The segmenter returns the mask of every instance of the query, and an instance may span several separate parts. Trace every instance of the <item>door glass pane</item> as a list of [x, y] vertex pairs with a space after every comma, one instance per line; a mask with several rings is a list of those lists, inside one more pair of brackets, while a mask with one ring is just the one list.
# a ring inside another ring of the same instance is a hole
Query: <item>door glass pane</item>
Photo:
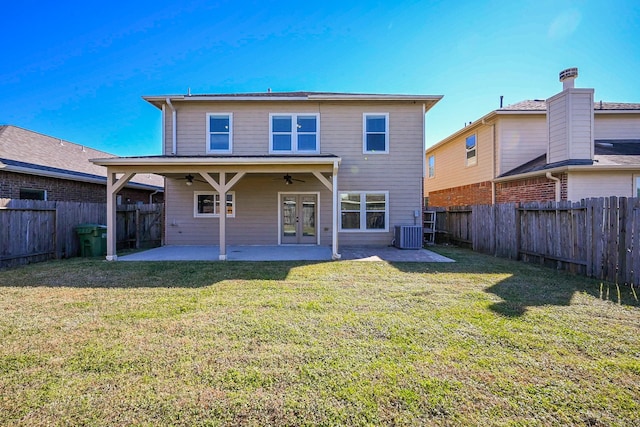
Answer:
[[283, 221], [283, 236], [296, 236], [296, 197], [286, 196], [283, 199], [283, 204], [282, 208], [283, 216], [282, 223]]
[[315, 226], [316, 208], [315, 197], [303, 197], [302, 202], [303, 227], [302, 232], [303, 236], [315, 236], [316, 234]]

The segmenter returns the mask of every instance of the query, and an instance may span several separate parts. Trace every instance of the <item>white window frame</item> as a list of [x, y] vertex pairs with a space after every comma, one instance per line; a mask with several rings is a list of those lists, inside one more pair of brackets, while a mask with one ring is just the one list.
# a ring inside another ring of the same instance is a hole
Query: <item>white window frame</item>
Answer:
[[[233, 113], [225, 112], [206, 113], [206, 151], [209, 155], [211, 153], [222, 154], [226, 153], [228, 154], [232, 153], [233, 149]], [[210, 137], [212, 133], [210, 126], [211, 117], [228, 117], [229, 123], [229, 129], [228, 133], [229, 139], [229, 145], [228, 149], [211, 149]]]
[[[389, 231], [389, 191], [340, 191], [338, 197], [338, 202], [340, 203], [339, 212], [340, 216], [339, 221], [339, 232], [370, 233], [380, 233]], [[384, 195], [385, 199], [385, 229], [366, 229], [366, 196], [374, 194], [379, 195]], [[341, 202], [343, 194], [360, 194], [360, 228], [356, 229], [342, 229], [342, 209]]]
[[[477, 164], [477, 158], [478, 154], [477, 151], [478, 145], [478, 141], [477, 134], [475, 133], [470, 135], [465, 138], [465, 162], [466, 166], [473, 166]], [[467, 142], [472, 136], [474, 139], [474, 147], [471, 149], [467, 148]], [[470, 152], [474, 153], [472, 158], [468, 157]]]
[[634, 190], [632, 194], [632, 197], [636, 197], [640, 198], [640, 174], [636, 174], [638, 175], [634, 175], [633, 178]]
[[[300, 113], [269, 113], [269, 154], [316, 154], [320, 153], [320, 114], [311, 112], [307, 113], [298, 112]], [[298, 149], [297, 119], [301, 116], [315, 117], [316, 123], [316, 150], [302, 150]], [[292, 122], [291, 137], [291, 150], [274, 150], [273, 139], [273, 117], [286, 116], [290, 117]]]
[[428, 158], [428, 178], [434, 178], [435, 176], [435, 155], [430, 155]]
[[[363, 154], [389, 154], [389, 112], [381, 113], [367, 112], [363, 114], [363, 126], [362, 130], [363, 138]], [[385, 119], [385, 129], [384, 133], [385, 137], [385, 151], [367, 150], [367, 119], [367, 118], [373, 116], [383, 116]]]
[[[220, 199], [218, 191], [194, 191], [194, 205], [193, 210], [194, 218], [214, 218], [220, 216], [219, 211], [217, 214], [215, 211], [216, 204], [215, 201]], [[214, 199], [214, 213], [198, 213], [198, 195], [213, 195]], [[236, 215], [236, 200], [235, 191], [230, 191], [226, 194], [231, 196], [232, 214], [227, 214], [226, 217], [229, 218], [234, 218]], [[217, 204], [219, 210], [220, 203]], [[225, 207], [226, 209], [226, 202]]]

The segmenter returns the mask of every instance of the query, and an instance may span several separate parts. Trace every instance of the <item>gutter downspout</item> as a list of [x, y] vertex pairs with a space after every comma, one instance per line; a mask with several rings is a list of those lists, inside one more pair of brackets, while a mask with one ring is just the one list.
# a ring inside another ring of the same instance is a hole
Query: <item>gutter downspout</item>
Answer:
[[153, 196], [160, 192], [160, 190], [157, 190], [155, 191], [149, 195], [149, 204], [153, 204]]
[[167, 105], [171, 108], [172, 112], [172, 155], [176, 155], [177, 153], [177, 130], [176, 126], [177, 122], [177, 112], [175, 108], [172, 104], [170, 98], [167, 97], [166, 100]]
[[546, 172], [546, 177], [551, 180], [555, 181], [555, 202], [559, 202], [561, 198], [561, 180], [558, 178], [554, 176], [549, 172]]

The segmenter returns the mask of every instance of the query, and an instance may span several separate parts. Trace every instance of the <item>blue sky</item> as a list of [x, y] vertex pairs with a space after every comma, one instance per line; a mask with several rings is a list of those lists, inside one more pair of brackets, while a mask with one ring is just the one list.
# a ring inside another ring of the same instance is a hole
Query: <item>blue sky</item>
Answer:
[[55, 2], [2, 0], [0, 83], [0, 124], [11, 124], [123, 156], [160, 154], [160, 112], [140, 98], [144, 95], [207, 93], [274, 91], [316, 91], [445, 95], [427, 115], [427, 147], [498, 107], [501, 94], [505, 105], [527, 99], [545, 99], [562, 89], [557, 74], [566, 67], [580, 68], [576, 86], [595, 88], [595, 100], [640, 103], [640, 0], [574, 1], [347, 1], [168, 1]]

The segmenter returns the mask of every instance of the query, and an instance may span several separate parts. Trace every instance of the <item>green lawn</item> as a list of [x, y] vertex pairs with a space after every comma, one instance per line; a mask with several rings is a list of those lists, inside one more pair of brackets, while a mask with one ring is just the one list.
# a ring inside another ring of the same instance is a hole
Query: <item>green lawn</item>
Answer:
[[435, 249], [459, 262], [451, 264], [387, 263], [378, 262], [270, 263], [195, 262], [137, 263], [76, 259], [37, 264], [0, 272], [0, 425], [527, 425], [640, 425], [640, 305], [630, 288], [621, 288], [539, 267], [493, 258], [454, 248]]

